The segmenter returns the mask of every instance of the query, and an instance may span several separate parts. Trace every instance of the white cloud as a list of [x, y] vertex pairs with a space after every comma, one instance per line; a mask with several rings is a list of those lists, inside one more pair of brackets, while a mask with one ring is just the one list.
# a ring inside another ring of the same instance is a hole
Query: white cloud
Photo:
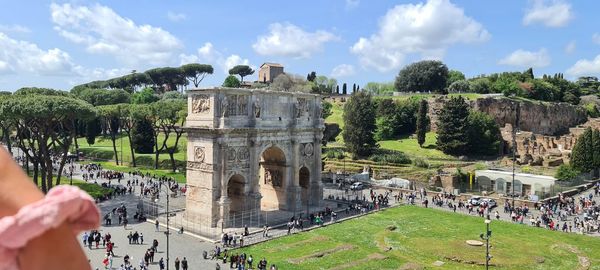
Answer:
[[507, 65], [521, 67], [532, 67], [534, 68], [545, 67], [549, 65], [551, 61], [549, 54], [545, 48], [541, 48], [540, 50], [536, 51], [529, 51], [518, 49], [497, 62], [502, 65]]
[[182, 43], [174, 36], [161, 28], [148, 25], [138, 25], [130, 19], [122, 17], [109, 8], [98, 4], [89, 7], [85, 6], [74, 6], [70, 4], [59, 5], [54, 3], [50, 7], [52, 20], [55, 25], [54, 29], [63, 37], [75, 43], [85, 45], [88, 52], [93, 53], [113, 55], [118, 60], [129, 65], [163, 65], [171, 62], [175, 53], [183, 47]]
[[4, 32], [23, 33], [30, 33], [31, 31], [30, 29], [24, 26], [20, 25], [0, 25], [0, 32]]
[[219, 67], [223, 70], [224, 74], [228, 74], [229, 69], [236, 65], [250, 65], [254, 70], [256, 68], [249, 64], [249, 60], [241, 57], [239, 55], [233, 54], [226, 57], [225, 58], [224, 54], [214, 48], [213, 44], [207, 41], [203, 46], [197, 49], [197, 53], [188, 55], [184, 54], [179, 55], [181, 65], [189, 63], [197, 63], [197, 62], [210, 64], [215, 65]]
[[360, 0], [346, 0], [345, 3], [346, 10], [347, 9], [351, 9], [356, 7], [360, 4]]
[[600, 55], [598, 55], [592, 60], [582, 59], [577, 61], [577, 62], [566, 71], [567, 74], [575, 77], [579, 76], [583, 76], [596, 75], [600, 74]]
[[385, 72], [399, 68], [407, 54], [418, 53], [423, 57], [439, 59], [444, 55], [447, 47], [459, 43], [467, 44], [487, 41], [491, 36], [480, 23], [465, 15], [463, 9], [454, 5], [448, 0], [429, 0], [425, 3], [398, 5], [391, 9], [380, 19], [378, 32], [368, 38], [362, 37], [350, 48], [351, 52], [357, 55], [363, 68], [374, 68], [381, 72]]
[[78, 76], [79, 77], [75, 77], [67, 82], [71, 85], [76, 85], [93, 81], [98, 80], [105, 80], [122, 76], [131, 73], [131, 69], [121, 68], [85, 68], [78, 65], [75, 69]]
[[527, 25], [539, 23], [549, 27], [561, 27], [567, 25], [568, 23], [573, 17], [570, 4], [560, 0], [530, 0], [530, 5], [523, 18], [523, 24]]
[[11, 38], [4, 33], [0, 33], [0, 47], [2, 50], [0, 53], [0, 73], [30, 73], [40, 75], [55, 76], [74, 75], [76, 67], [71, 60], [69, 54], [57, 48], [45, 50], [39, 48], [36, 44], [25, 41], [17, 40]]
[[313, 54], [322, 50], [323, 44], [340, 39], [330, 32], [319, 30], [315, 32], [307, 32], [295, 25], [288, 23], [274, 23], [269, 26], [269, 34], [259, 36], [256, 41], [252, 46], [257, 53], [264, 56], [287, 56], [297, 58], [308, 58]]
[[222, 67], [224, 71], [228, 73], [229, 69], [230, 69], [237, 65], [249, 65], [249, 61], [248, 59], [244, 59], [242, 58], [238, 55], [233, 54], [226, 58], [221, 64]]
[[570, 41], [565, 47], [565, 51], [568, 55], [569, 54], [573, 53], [576, 49], [576, 43], [573, 39], [573, 41]]
[[167, 18], [172, 21], [174, 22], [178, 22], [183, 21], [187, 19], [187, 15], [183, 13], [177, 13], [170, 11], [167, 14]]
[[594, 33], [592, 36], [592, 41], [596, 44], [600, 45], [600, 34], [598, 33]]
[[331, 73], [331, 76], [334, 77], [344, 77], [351, 76], [355, 74], [355, 71], [354, 66], [347, 64], [341, 64], [335, 67], [334, 67]]

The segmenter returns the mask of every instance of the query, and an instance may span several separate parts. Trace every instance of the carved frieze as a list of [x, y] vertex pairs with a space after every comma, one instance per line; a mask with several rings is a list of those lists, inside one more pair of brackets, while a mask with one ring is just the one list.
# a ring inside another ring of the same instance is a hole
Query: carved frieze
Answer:
[[222, 110], [223, 116], [241, 116], [248, 115], [248, 95], [227, 95], [222, 98]]
[[208, 164], [203, 162], [189, 161], [187, 161], [187, 169], [195, 170], [199, 170], [208, 172], [212, 172], [213, 171], [212, 164]]
[[209, 111], [211, 106], [210, 105], [210, 97], [207, 95], [194, 95], [192, 98], [192, 113], [199, 114], [205, 113]]

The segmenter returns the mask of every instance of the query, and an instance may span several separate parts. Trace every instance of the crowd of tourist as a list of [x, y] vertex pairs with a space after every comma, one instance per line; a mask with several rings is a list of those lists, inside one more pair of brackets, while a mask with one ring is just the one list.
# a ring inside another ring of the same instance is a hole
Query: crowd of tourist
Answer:
[[[509, 221], [520, 224], [524, 224], [556, 231], [569, 232], [573, 232], [583, 234], [596, 232], [600, 232], [600, 206], [597, 200], [600, 196], [600, 182], [598, 182], [592, 187], [592, 191], [586, 195], [568, 196], [559, 193], [555, 199], [546, 201], [543, 203], [534, 203], [533, 207], [537, 212], [533, 212], [526, 204], [513, 206], [509, 199], [504, 201], [503, 208], [503, 213]], [[495, 205], [489, 205], [489, 201], [482, 201], [476, 205], [465, 200], [459, 199], [454, 195], [446, 192], [442, 192], [430, 196], [432, 205], [443, 208], [447, 208], [454, 212], [459, 211], [472, 215], [477, 215], [481, 217], [501, 219], [501, 215]], [[426, 191], [421, 190], [416, 192], [404, 192], [400, 191], [394, 195], [396, 202], [402, 202], [405, 198], [407, 203], [411, 204], [415, 204], [415, 200], [418, 196], [423, 207], [428, 207], [430, 203], [429, 198]]]

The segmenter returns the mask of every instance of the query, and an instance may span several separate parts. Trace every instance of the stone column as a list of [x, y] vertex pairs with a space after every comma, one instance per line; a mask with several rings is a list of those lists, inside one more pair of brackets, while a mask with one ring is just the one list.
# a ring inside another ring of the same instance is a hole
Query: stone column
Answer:
[[286, 168], [287, 172], [286, 187], [286, 210], [291, 211], [298, 212], [301, 208], [301, 189], [299, 185], [299, 161], [301, 157], [300, 154], [300, 145], [295, 138], [291, 140], [290, 150], [291, 154], [290, 161]]
[[323, 186], [321, 178], [322, 168], [321, 147], [321, 143], [322, 135], [316, 136], [313, 144], [314, 148], [313, 163], [313, 167], [311, 171], [309, 189], [309, 193], [308, 197], [309, 199], [310, 205], [321, 207], [324, 205], [323, 198]]
[[223, 230], [224, 228], [228, 227], [229, 219], [229, 215], [231, 200], [228, 198], [226, 192], [224, 196], [223, 194], [218, 202], [220, 210], [219, 211], [219, 215], [220, 219], [218, 221], [217, 227], [219, 227]]

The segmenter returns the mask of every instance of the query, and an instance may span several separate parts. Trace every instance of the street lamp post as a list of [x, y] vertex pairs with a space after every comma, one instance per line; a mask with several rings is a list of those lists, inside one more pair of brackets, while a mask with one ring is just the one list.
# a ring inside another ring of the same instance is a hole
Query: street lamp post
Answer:
[[[170, 263], [169, 256], [169, 246], [170, 240], [169, 242], [170, 230], [169, 223], [170, 219], [169, 206], [169, 192], [170, 188], [167, 184], [166, 197], [166, 226], [167, 228], [165, 232], [166, 238], [166, 252], [167, 270], [169, 270], [169, 261]], [[157, 211], [157, 221], [159, 216]], [[158, 210], [158, 203], [156, 206]], [[158, 198], [156, 201], [158, 202]], [[160, 184], [159, 187], [160, 189]]]
[[515, 203], [515, 194], [514, 189], [515, 177], [515, 173], [516, 153], [516, 128], [513, 128], [512, 137], [513, 140], [512, 141], [513, 147], [512, 152], [512, 182], [511, 186], [512, 202], [512, 210], [510, 211], [514, 211]]
[[169, 206], [169, 196], [170, 198], [169, 192], [170, 188], [167, 184], [167, 192], [166, 190], [167, 196], [166, 195], [167, 201], [166, 209], [167, 213], [167, 231], [165, 232], [167, 240], [167, 260], [166, 258], [167, 264], [167, 270], [169, 270], [170, 263], [169, 256], [169, 237], [170, 233], [169, 224], [170, 219]]
[[480, 238], [483, 240], [486, 240], [486, 255], [485, 262], [486, 270], [490, 269], [489, 268], [489, 262], [492, 257], [490, 254], [489, 249], [489, 239], [491, 238], [491, 234], [490, 227], [491, 220], [488, 213], [488, 215], [485, 220], [486, 228], [486, 232], [484, 236], [484, 234], [480, 234]]

